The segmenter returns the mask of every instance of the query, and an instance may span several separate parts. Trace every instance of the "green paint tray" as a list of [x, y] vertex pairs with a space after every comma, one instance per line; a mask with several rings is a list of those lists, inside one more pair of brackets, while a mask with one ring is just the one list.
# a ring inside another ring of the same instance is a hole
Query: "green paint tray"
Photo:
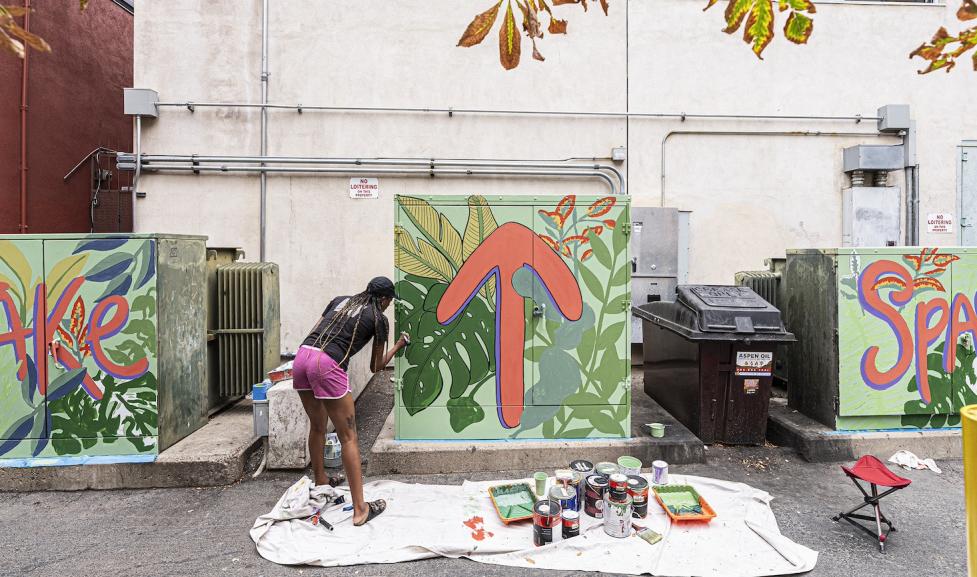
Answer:
[[[703, 521], [707, 522], [716, 517], [716, 513], [691, 485], [666, 485], [653, 487], [656, 499], [670, 518], [674, 521]], [[682, 511], [682, 509], [697, 504], [701, 509], [701, 513], [689, 511]], [[678, 511], [672, 511], [674, 507]]]
[[518, 483], [490, 487], [488, 491], [494, 507], [497, 513], [504, 524], [530, 519], [533, 517], [533, 508], [536, 501], [536, 497], [529, 485], [525, 483]]

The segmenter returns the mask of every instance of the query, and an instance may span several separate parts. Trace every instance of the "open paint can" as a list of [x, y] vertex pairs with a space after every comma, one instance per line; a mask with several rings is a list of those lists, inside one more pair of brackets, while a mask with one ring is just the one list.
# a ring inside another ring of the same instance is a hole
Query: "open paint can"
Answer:
[[604, 509], [604, 529], [605, 533], [612, 537], [619, 538], [625, 538], [630, 535], [632, 518], [633, 503], [630, 495], [625, 495], [625, 499], [619, 502], [606, 499]]
[[595, 469], [596, 473], [606, 477], [619, 472], [618, 466], [614, 463], [608, 462], [601, 462], [596, 465]]
[[584, 512], [590, 516], [598, 519], [603, 518], [604, 501], [608, 488], [608, 479], [600, 475], [591, 475], [586, 480], [584, 507]]
[[617, 463], [621, 473], [627, 475], [636, 475], [640, 474], [642, 464], [640, 460], [634, 457], [628, 456], [623, 456], [618, 458]]
[[557, 485], [550, 489], [549, 497], [551, 501], [558, 503], [562, 510], [577, 510], [577, 493], [575, 487], [565, 487], [561, 485]]
[[649, 495], [649, 484], [647, 480], [639, 475], [633, 475], [628, 477], [628, 494], [631, 496], [633, 504], [633, 516], [636, 518], [644, 518], [647, 516]]
[[561, 508], [558, 503], [548, 500], [543, 500], [537, 502], [534, 506], [534, 513], [533, 517], [534, 527], [533, 537], [535, 546], [543, 546], [553, 541], [553, 529], [559, 525], [561, 520]]

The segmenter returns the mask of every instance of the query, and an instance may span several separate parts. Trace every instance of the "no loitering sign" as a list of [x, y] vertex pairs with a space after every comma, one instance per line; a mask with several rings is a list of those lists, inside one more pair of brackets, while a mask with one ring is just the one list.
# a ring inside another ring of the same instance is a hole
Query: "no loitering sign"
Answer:
[[953, 217], [952, 213], [929, 213], [927, 216], [927, 233], [945, 234], [952, 233]]
[[350, 179], [349, 184], [349, 190], [350, 198], [355, 199], [375, 199], [379, 198], [379, 178], [359, 178], [355, 177]]

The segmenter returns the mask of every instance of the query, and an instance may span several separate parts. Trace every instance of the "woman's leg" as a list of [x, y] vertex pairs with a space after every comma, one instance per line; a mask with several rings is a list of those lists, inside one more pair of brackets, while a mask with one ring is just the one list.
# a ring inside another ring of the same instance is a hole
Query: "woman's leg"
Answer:
[[312, 390], [299, 390], [298, 392], [304, 408], [309, 418], [310, 424], [308, 443], [315, 485], [326, 485], [329, 481], [324, 468], [324, 446], [327, 423], [327, 412], [324, 401], [315, 398]]
[[351, 392], [338, 399], [328, 399], [323, 401], [329, 417], [335, 425], [338, 436], [342, 445], [342, 459], [354, 507], [353, 523], [359, 523], [368, 516], [368, 509], [363, 496], [363, 486], [360, 455], [356, 428], [354, 402]]

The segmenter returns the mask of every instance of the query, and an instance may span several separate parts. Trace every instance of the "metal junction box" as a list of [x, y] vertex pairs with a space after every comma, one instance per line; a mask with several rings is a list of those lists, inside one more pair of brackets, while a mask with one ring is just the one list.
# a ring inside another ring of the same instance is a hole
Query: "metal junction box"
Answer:
[[[678, 282], [679, 270], [680, 219], [678, 210], [674, 208], [642, 207], [631, 207], [632, 231], [631, 241], [632, 263], [632, 291], [634, 305], [641, 305], [657, 301], [670, 301], [675, 299], [675, 293]], [[641, 319], [631, 316], [631, 343], [638, 344], [642, 343]]]
[[899, 187], [851, 187], [843, 190], [843, 207], [842, 212], [843, 224], [842, 245], [846, 247], [877, 247], [894, 246], [900, 242], [902, 216], [900, 211], [901, 193]]

